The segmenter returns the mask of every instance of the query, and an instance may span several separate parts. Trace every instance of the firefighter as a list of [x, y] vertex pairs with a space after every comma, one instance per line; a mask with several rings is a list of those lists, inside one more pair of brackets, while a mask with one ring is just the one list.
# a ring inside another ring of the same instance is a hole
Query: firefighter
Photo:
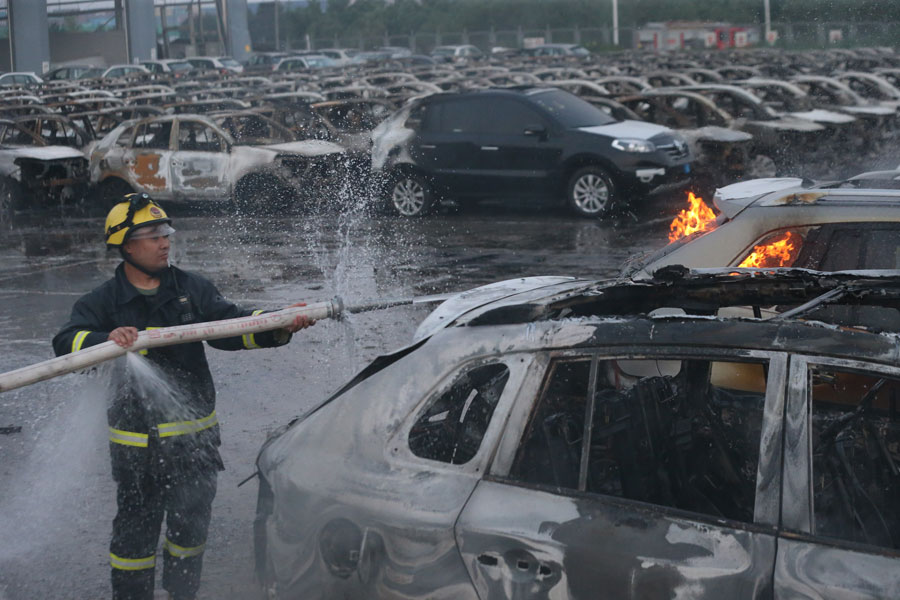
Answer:
[[[220, 442], [213, 383], [201, 341], [142, 351], [167, 377], [177, 391], [180, 402], [156, 402], [126, 378], [114, 383], [108, 414], [112, 474], [117, 486], [117, 507], [110, 547], [111, 576], [114, 599], [140, 600], [153, 598], [157, 550], [162, 521], [167, 520], [163, 552], [163, 586], [175, 600], [194, 599], [198, 589], [218, 471], [224, 469], [218, 450]], [[77, 301], [69, 320], [52, 340], [57, 356], [111, 340], [126, 348], [133, 344], [140, 330], [247, 316], [264, 312], [246, 310], [224, 299], [213, 284], [201, 276], [168, 265], [172, 219], [146, 194], [129, 194], [109, 212], [105, 227], [107, 247], [118, 249], [124, 261], [117, 266], [114, 277]], [[275, 347], [289, 343], [292, 333], [313, 323], [305, 317], [299, 317], [286, 329], [210, 341], [210, 345], [223, 351]]]

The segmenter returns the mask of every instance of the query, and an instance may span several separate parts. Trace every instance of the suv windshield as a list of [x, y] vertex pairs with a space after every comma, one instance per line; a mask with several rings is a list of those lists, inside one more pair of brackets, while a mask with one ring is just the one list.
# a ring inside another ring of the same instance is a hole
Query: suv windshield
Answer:
[[547, 111], [567, 128], [576, 128], [611, 124], [618, 121], [598, 108], [568, 92], [556, 89], [550, 90], [541, 90], [530, 95], [532, 101]]

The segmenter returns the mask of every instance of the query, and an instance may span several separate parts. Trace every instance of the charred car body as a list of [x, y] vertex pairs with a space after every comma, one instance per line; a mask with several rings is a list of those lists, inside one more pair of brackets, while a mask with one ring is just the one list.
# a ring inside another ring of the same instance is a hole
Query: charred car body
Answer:
[[53, 127], [53, 132], [60, 136], [42, 137], [29, 126], [35, 123], [32, 116], [15, 120], [0, 120], [0, 225], [6, 226], [11, 222], [14, 212], [20, 209], [46, 206], [79, 201], [85, 196], [88, 185], [88, 162], [80, 148], [86, 142], [67, 119], [60, 117], [56, 120], [50, 119], [46, 122]]
[[422, 323], [411, 346], [376, 360], [334, 396], [275, 434], [258, 457], [260, 488], [256, 532], [258, 575], [269, 598], [565, 599], [640, 598], [746, 599], [846, 597], [891, 598], [900, 594], [900, 519], [894, 499], [900, 488], [895, 469], [900, 432], [894, 398], [900, 390], [898, 337], [789, 318], [770, 320], [713, 317], [722, 306], [789, 304], [823, 301], [898, 309], [899, 278], [801, 271], [731, 274], [724, 271], [695, 277], [670, 276], [663, 281], [598, 283], [559, 277], [515, 280], [472, 290], [446, 302]]
[[695, 187], [701, 179], [707, 187], [714, 188], [748, 177], [774, 175], [774, 167], [768, 167], [771, 172], [767, 172], [766, 156], [752, 155], [753, 135], [729, 128], [729, 116], [715, 106], [711, 100], [694, 92], [661, 89], [648, 91], [639, 95], [619, 97], [618, 101], [638, 115], [641, 119], [669, 127], [677, 131], [688, 143], [695, 159], [693, 168]]
[[[232, 117], [221, 115], [214, 117], [229, 127], [247, 126], [248, 117], [265, 123], [266, 144], [256, 145], [239, 144], [230, 133], [207, 116], [183, 114], [125, 122], [111, 132], [98, 144], [91, 156], [91, 176], [105, 202], [113, 202], [129, 191], [144, 191], [159, 199], [176, 200], [235, 200], [247, 209], [261, 209], [287, 205], [299, 198], [308, 202], [316, 201], [316, 195], [335, 181], [343, 181], [342, 159], [345, 149], [333, 143], [320, 140], [293, 141], [280, 126], [258, 115], [234, 113]], [[254, 140], [250, 132], [245, 134], [247, 138]]]
[[751, 134], [754, 140], [752, 155], [768, 157], [775, 170], [774, 175], [781, 175], [786, 173], [801, 174], [808, 160], [816, 156], [820, 149], [819, 138], [826, 128], [810, 120], [787, 116], [780, 116], [749, 91], [733, 85], [708, 84], [675, 88], [699, 93], [713, 100], [717, 107], [732, 118], [727, 125], [731, 128]]
[[615, 210], [629, 209], [634, 194], [660, 189], [663, 185], [685, 185], [689, 178], [691, 156], [686, 142], [667, 128], [644, 122], [617, 121], [606, 113], [571, 94], [555, 88], [525, 87], [432, 95], [411, 103], [380, 125], [373, 133], [373, 170], [383, 178], [390, 205], [401, 215], [414, 216], [429, 213], [444, 196], [464, 202], [488, 198], [511, 198], [520, 202], [535, 198], [567, 201], [568, 206], [579, 215], [590, 217], [606, 216]]

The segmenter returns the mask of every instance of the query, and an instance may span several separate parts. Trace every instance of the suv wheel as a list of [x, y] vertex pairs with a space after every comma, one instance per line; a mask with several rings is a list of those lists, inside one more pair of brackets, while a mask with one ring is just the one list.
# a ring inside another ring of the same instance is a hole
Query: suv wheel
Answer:
[[607, 216], [611, 211], [616, 200], [614, 186], [611, 178], [604, 169], [596, 166], [588, 166], [577, 170], [570, 179], [567, 190], [567, 200], [572, 210], [580, 216], [591, 218]]
[[399, 215], [407, 217], [415, 217], [427, 215], [431, 212], [434, 201], [434, 195], [430, 185], [423, 176], [416, 173], [401, 173], [394, 177], [390, 190], [390, 203]]

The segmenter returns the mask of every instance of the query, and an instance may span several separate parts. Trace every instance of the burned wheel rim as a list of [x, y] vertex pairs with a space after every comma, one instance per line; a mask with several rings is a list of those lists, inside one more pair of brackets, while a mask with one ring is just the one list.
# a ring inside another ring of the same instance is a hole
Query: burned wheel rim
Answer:
[[606, 211], [610, 197], [610, 190], [608, 185], [604, 179], [600, 175], [593, 173], [587, 173], [578, 178], [575, 182], [572, 189], [572, 200], [576, 207], [585, 214], [600, 214]]
[[412, 178], [403, 178], [396, 182], [393, 188], [392, 195], [392, 201], [394, 206], [401, 215], [408, 216], [415, 216], [422, 213], [426, 203], [426, 190], [423, 184]]

